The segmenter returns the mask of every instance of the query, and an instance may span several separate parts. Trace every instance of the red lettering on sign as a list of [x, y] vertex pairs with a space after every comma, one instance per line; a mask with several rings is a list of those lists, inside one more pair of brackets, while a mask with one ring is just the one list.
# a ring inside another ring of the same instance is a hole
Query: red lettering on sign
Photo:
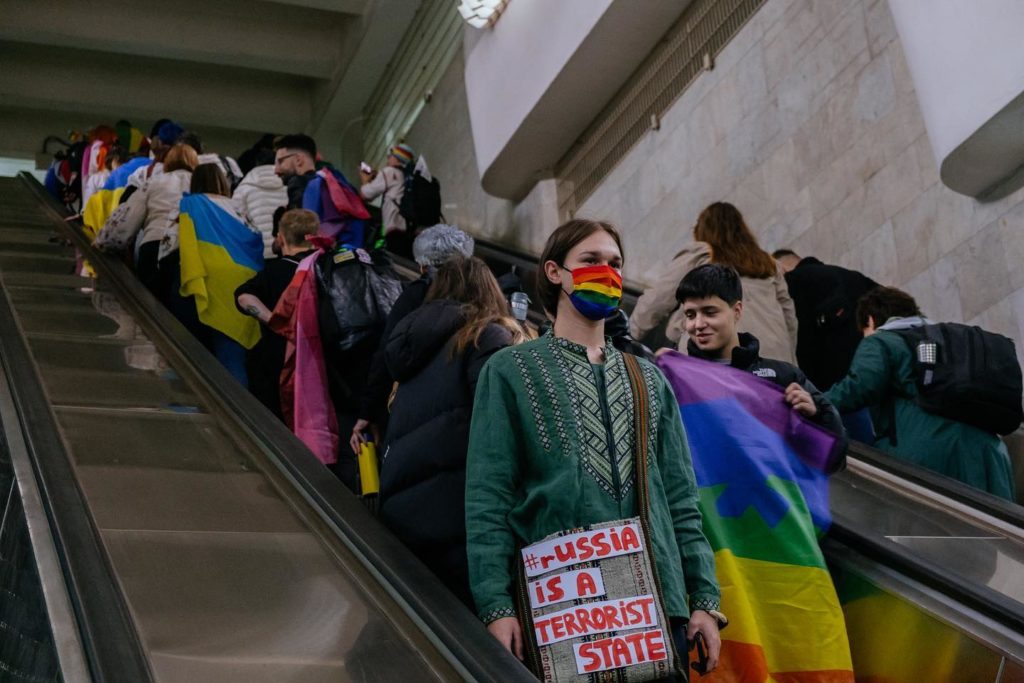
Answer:
[[581, 571], [577, 576], [577, 596], [582, 597], [601, 595], [602, 593], [594, 576], [588, 571]]
[[660, 631], [647, 631], [645, 632], [616, 636], [578, 644], [574, 646], [578, 673], [585, 674], [659, 661], [667, 659], [667, 652], [663, 636]]
[[627, 526], [623, 528], [621, 536], [622, 550], [641, 550], [642, 546], [639, 538], [632, 526]]

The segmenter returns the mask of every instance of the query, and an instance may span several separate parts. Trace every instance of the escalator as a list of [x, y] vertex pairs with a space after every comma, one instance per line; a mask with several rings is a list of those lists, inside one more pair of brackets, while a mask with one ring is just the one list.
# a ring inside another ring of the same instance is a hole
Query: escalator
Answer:
[[[0, 422], [0, 494], [6, 502], [0, 534], [0, 667], [16, 680], [173, 681], [347, 680], [533, 680], [421, 566], [329, 474], [162, 309], [120, 261], [97, 257], [98, 281], [72, 276], [75, 249], [64, 240], [86, 249], [33, 179], [0, 180]], [[881, 681], [1024, 681], [1024, 519], [1019, 508], [856, 445], [847, 471], [832, 478], [834, 526], [822, 544], [846, 612], [856, 670]], [[500, 274], [514, 266], [529, 286], [536, 260], [480, 241], [477, 252]]]
[[75, 277], [75, 246], [89, 250], [32, 178], [0, 179], [0, 434], [0, 493], [6, 503], [0, 535], [0, 679], [23, 681], [253, 681], [534, 680], [479, 623], [264, 407], [244, 390], [144, 289], [120, 260], [94, 254], [95, 279]]

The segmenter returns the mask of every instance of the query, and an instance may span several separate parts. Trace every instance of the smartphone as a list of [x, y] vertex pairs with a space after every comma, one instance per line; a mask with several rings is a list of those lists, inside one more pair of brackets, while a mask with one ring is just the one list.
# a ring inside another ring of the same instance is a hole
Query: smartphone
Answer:
[[702, 675], [708, 673], [708, 660], [709, 658], [705, 641], [702, 634], [698, 632], [691, 643], [690, 648], [696, 647], [698, 661], [691, 663], [691, 668], [698, 673]]
[[373, 172], [373, 168], [363, 160], [360, 164], [360, 170], [365, 173], [369, 174]]

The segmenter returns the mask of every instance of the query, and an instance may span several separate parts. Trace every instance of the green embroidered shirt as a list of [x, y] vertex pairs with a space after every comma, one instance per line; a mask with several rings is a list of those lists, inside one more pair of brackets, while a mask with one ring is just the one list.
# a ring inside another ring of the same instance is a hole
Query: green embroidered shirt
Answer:
[[[480, 375], [475, 398], [467, 463], [466, 518], [470, 582], [479, 615], [485, 623], [514, 614], [513, 580], [517, 546], [530, 544], [558, 531], [635, 516], [633, 396], [621, 353], [607, 342], [604, 373], [596, 372], [588, 360], [585, 347], [550, 335], [497, 352], [488, 362]], [[659, 370], [647, 361], [640, 360], [649, 395], [649, 455], [651, 543], [669, 616], [688, 617], [691, 609], [718, 609], [720, 598], [712, 551], [703, 533], [691, 458], [674, 394]]]

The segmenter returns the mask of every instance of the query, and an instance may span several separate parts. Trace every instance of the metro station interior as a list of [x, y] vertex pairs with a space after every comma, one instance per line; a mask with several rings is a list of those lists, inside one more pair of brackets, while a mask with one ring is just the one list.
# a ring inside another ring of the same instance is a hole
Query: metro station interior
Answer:
[[[100, 249], [83, 221], [84, 206], [51, 189], [55, 169], [79, 140], [91, 145], [97, 126], [126, 122], [144, 137], [164, 118], [201, 137], [205, 152], [237, 159], [265, 136], [301, 134], [314, 138], [319, 156], [359, 189], [361, 166], [383, 169], [400, 144], [414, 151], [440, 185], [442, 221], [474, 238], [476, 254], [498, 276], [516, 273], [532, 301], [526, 326], [550, 326], [534, 284], [548, 237], [563, 223], [580, 218], [607, 221], [621, 233], [622, 309], [628, 314], [690, 238], [701, 210], [716, 201], [737, 206], [760, 247], [814, 257], [910, 294], [929, 320], [970, 325], [1011, 340], [1024, 363], [1024, 4], [1017, 0], [221, 0], [137, 1], [0, 0], [0, 681], [508, 681], [538, 680], [397, 536], [194, 336], [133, 271], [130, 259]], [[831, 525], [820, 537], [820, 551], [841, 606], [849, 667], [807, 672], [766, 650], [760, 670], [725, 666], [694, 681], [1024, 682], [1024, 427], [996, 437], [1009, 457], [1011, 501], [851, 438], [844, 468], [826, 482]], [[723, 641], [800, 624], [743, 623], [723, 593]], [[386, 258], [403, 282], [421, 278], [421, 263], [397, 251]], [[340, 457], [353, 458], [342, 428]]]

